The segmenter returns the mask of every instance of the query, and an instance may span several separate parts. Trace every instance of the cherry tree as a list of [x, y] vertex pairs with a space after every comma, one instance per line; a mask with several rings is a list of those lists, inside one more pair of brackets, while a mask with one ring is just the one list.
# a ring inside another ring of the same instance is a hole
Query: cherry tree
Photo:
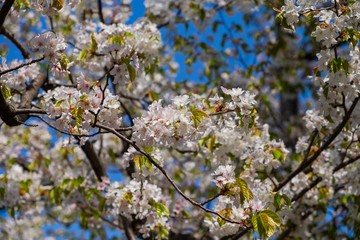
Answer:
[[[359, 125], [360, 121], [360, 56], [358, 43], [360, 38], [360, 2], [348, 0], [287, 0], [283, 1], [249, 0], [144, 0], [144, 16], [129, 24], [129, 17], [138, 9], [132, 9], [131, 0], [114, 1], [108, 0], [1, 0], [0, 5], [1, 62], [0, 69], [0, 132], [1, 166], [0, 177], [1, 239], [20, 239], [67, 238], [74, 232], [67, 226], [78, 226], [77, 232], [83, 231], [90, 238], [108, 239], [114, 234], [131, 239], [177, 239], [316, 238], [352, 237], [360, 235]], [[16, 48], [22, 56], [12, 61], [7, 52]]]

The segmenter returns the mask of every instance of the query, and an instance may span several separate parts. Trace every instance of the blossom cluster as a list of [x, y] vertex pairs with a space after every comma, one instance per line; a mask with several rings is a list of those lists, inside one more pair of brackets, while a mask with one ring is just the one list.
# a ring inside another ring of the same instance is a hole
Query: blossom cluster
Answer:
[[144, 238], [149, 237], [152, 231], [162, 229], [168, 229], [169, 212], [168, 207], [169, 201], [163, 196], [161, 188], [146, 181], [142, 182], [132, 180], [127, 185], [123, 186], [116, 182], [111, 183], [111, 184], [101, 189], [107, 193], [105, 194], [106, 200], [106, 204], [108, 207], [108, 216], [118, 217], [119, 215], [131, 218], [133, 215], [136, 220], [144, 222], [139, 230]]
[[[179, 96], [173, 99], [172, 103], [164, 107], [161, 105], [161, 101], [155, 102], [149, 106], [148, 111], [139, 118], [134, 119], [134, 131], [133, 138], [139, 146], [151, 147], [151, 153], [157, 156], [155, 149], [171, 147], [199, 152], [201, 158], [194, 165], [200, 167], [205, 164], [204, 159], [211, 159], [209, 164], [214, 170], [212, 174], [212, 182], [226, 195], [216, 200], [215, 209], [229, 218], [241, 222], [241, 227], [245, 227], [250, 220], [250, 216], [260, 214], [267, 208], [273, 208], [274, 197], [272, 191], [273, 186], [270, 180], [263, 181], [259, 177], [257, 171], [270, 173], [274, 169], [280, 166], [280, 161], [285, 160], [288, 152], [283, 143], [270, 139], [267, 125], [262, 126], [260, 131], [254, 108], [256, 102], [252, 94], [239, 88], [235, 89], [222, 88], [224, 97], [215, 96], [205, 100], [203, 104], [191, 105], [202, 98], [194, 94], [190, 96], [186, 95]], [[229, 223], [220, 224], [216, 218], [208, 218], [207, 223], [212, 233], [219, 237], [236, 233], [240, 225]], [[132, 147], [125, 159], [127, 163], [139, 156]], [[154, 158], [163, 166], [170, 165], [168, 161], [161, 157]], [[157, 172], [152, 171], [141, 174], [143, 177], [154, 176]], [[243, 165], [243, 170], [239, 175], [235, 169], [237, 164]], [[226, 95], [230, 95], [231, 99], [224, 101]], [[249, 121], [244, 124], [244, 117], [248, 117]], [[238, 163], [233, 161], [237, 159]]]
[[118, 91], [125, 89], [127, 85], [135, 80], [137, 76], [141, 76], [150, 65], [154, 64], [159, 51], [162, 46], [160, 33], [157, 29], [154, 24], [144, 22], [140, 22], [132, 25], [127, 25], [122, 23], [109, 25], [100, 24], [99, 26], [92, 24], [83, 26], [76, 36], [76, 44], [81, 51], [79, 52], [78, 59], [82, 61], [86, 59], [90, 61], [96, 61], [96, 54], [106, 55], [106, 62], [103, 62], [102, 65], [107, 65], [110, 70], [109, 72], [114, 78], [113, 83], [119, 85]]
[[108, 89], [102, 89], [100, 83], [87, 80], [84, 75], [81, 74], [77, 79], [77, 88], [65, 87], [64, 86], [56, 88], [45, 93], [42, 100], [44, 107], [48, 112], [50, 118], [56, 120], [56, 127], [71, 134], [90, 134], [94, 128], [93, 124], [97, 122], [100, 123], [117, 128], [121, 126], [122, 122], [120, 107], [120, 103], [117, 96], [111, 94]]
[[[37, 65], [30, 65], [25, 67], [18, 69], [20, 70], [10, 72], [1, 76], [2, 81], [8, 88], [19, 91], [22, 91], [26, 89], [27, 83], [36, 78], [39, 74], [39, 69]], [[12, 61], [8, 64], [6, 63], [6, 59], [2, 57], [2, 62], [0, 66], [0, 70], [1, 72], [18, 66], [22, 64], [24, 63], [21, 61], [16, 60]]]

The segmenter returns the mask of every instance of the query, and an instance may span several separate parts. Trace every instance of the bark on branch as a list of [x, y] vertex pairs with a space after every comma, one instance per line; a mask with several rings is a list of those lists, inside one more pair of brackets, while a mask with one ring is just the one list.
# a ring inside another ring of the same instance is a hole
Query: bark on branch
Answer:
[[15, 1], [16, 0], [5, 0], [5, 1], [0, 11], [0, 28], [2, 27], [5, 21], [6, 17], [12, 6]]
[[[2, 91], [0, 91], [0, 117], [4, 123], [11, 127], [20, 125], [24, 123], [29, 118], [29, 114], [19, 114], [15, 107], [8, 103], [5, 98]], [[19, 107], [21, 109], [27, 109], [31, 108], [31, 104], [33, 100], [37, 95], [41, 87], [46, 80], [48, 76], [44, 74], [40, 74], [37, 78], [33, 80], [23, 93]]]
[[87, 141], [86, 141], [84, 145], [81, 146], [82, 149], [90, 163], [91, 166], [97, 178], [100, 182], [102, 181], [103, 177], [107, 177], [107, 175], [100, 161], [100, 160], [93, 147], [93, 145], [89, 140]]
[[26, 48], [15, 38], [13, 34], [8, 31], [5, 27], [2, 26], [0, 29], [0, 34], [2, 34], [14, 44], [20, 51], [22, 55], [25, 59], [29, 59], [30, 58], [30, 54]]

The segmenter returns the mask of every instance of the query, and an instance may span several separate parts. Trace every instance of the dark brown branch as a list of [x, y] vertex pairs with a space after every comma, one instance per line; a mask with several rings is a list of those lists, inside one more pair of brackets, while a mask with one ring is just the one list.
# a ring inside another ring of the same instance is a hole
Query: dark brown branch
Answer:
[[360, 159], [360, 155], [356, 155], [358, 156], [355, 156], [351, 158], [346, 161], [343, 162], [335, 167], [333, 171], [334, 173], [350, 164]]
[[86, 156], [89, 161], [92, 168], [97, 178], [101, 183], [103, 178], [103, 177], [107, 177], [107, 175], [101, 163], [99, 158], [94, 149], [92, 144], [88, 139], [83, 146], [82, 144], [81, 147]]
[[212, 201], [220, 196], [224, 195], [224, 191], [222, 191], [218, 193], [217, 194], [201, 203], [201, 205], [204, 205]]
[[121, 217], [121, 218], [125, 232], [125, 234], [128, 240], [135, 240], [137, 239], [135, 234], [132, 229], [131, 225], [129, 221], [126, 217], [122, 216]]
[[23, 124], [18, 116], [16, 116], [15, 112], [15, 108], [9, 104], [8, 104], [2, 91], [0, 89], [0, 117], [3, 122], [7, 125], [12, 127], [14, 126], [18, 126], [22, 124]]
[[97, 0], [98, 8], [98, 12], [100, 21], [105, 24], [105, 22], [102, 11], [102, 2], [101, 0]]
[[311, 135], [309, 144], [306, 150], [305, 157], [304, 159], [307, 159], [309, 156], [311, 149], [312, 146], [315, 140], [317, 135], [318, 135], [319, 132], [316, 128], [312, 133]]
[[1, 27], [0, 30], [0, 34], [2, 34], [14, 44], [20, 51], [22, 55], [25, 59], [29, 59], [30, 58], [30, 54], [26, 48], [13, 36], [15, 35], [9, 32], [3, 27]]
[[19, 69], [26, 66], [31, 65], [33, 64], [41, 61], [44, 60], [44, 57], [40, 57], [42, 58], [32, 60], [29, 62], [24, 63], [12, 68], [5, 70], [1, 72], [0, 71], [0, 76], [4, 75], [5, 74]]
[[15, 115], [26, 114], [47, 114], [46, 110], [40, 109], [16, 109], [14, 112]]
[[[70, 131], [63, 130], [59, 128], [47, 121], [43, 118], [37, 115], [32, 115], [32, 117], [35, 117], [39, 119], [50, 127], [61, 133], [69, 135], [75, 137], [92, 137], [97, 135], [107, 133], [105, 132], [97, 131], [97, 132], [90, 134], [77, 134], [69, 132]], [[37, 113], [35, 109], [34, 113]], [[29, 111], [30, 113], [30, 110], [26, 110]], [[33, 110], [32, 108], [31, 110]]]
[[[322, 181], [322, 177], [317, 177], [309, 186], [305, 187], [302, 191], [295, 195], [292, 199], [292, 201], [296, 201], [299, 199], [320, 182]], [[348, 161], [343, 162], [335, 167], [333, 171], [333, 173], [334, 173], [352, 163], [360, 159], [360, 155], [358, 155], [354, 157], [347, 160]], [[295, 227], [296, 226], [291, 226], [281, 233], [277, 239], [284, 239]]]
[[[276, 192], [286, 185], [293, 178], [307, 167], [314, 161], [315, 161], [320, 154], [329, 146], [342, 130], [345, 126], [350, 117], [358, 102], [360, 97], [356, 97], [349, 110], [339, 125], [335, 129], [334, 131], [325, 142], [319, 149], [319, 150], [312, 155], [309, 159], [305, 158], [298, 168], [288, 175], [288, 177], [279, 184], [274, 190]], [[317, 177], [310, 185], [306, 187], [299, 193], [293, 197], [292, 201], [295, 201], [301, 198], [307, 192], [318, 184], [322, 179], [321, 177]], [[357, 156], [343, 163], [336, 167], [333, 171], [334, 172], [340, 169], [340, 165], [344, 167], [360, 158], [360, 156]], [[228, 238], [231, 239], [238, 239], [249, 231], [249, 228], [248, 228], [241, 231], [241, 233], [235, 235], [234, 238]], [[311, 140], [312, 143], [317, 133], [313, 133]], [[287, 232], [286, 237], [291, 231], [286, 230], [284, 231]]]
[[[44, 74], [40, 74], [37, 78], [33, 80], [23, 93], [19, 107], [20, 109], [16, 109], [8, 103], [3, 95], [2, 91], [0, 91], [0, 118], [9, 126], [18, 126], [24, 123], [29, 117], [29, 113], [42, 113], [40, 114], [47, 113], [42, 110], [34, 109], [35, 110], [28, 109], [31, 108], [32, 101], [37, 95], [41, 87], [48, 77]], [[21, 108], [27, 109], [24, 111], [20, 111]]]
[[[31, 83], [26, 89], [21, 98], [21, 102], [19, 106], [19, 109], [27, 109], [31, 108], [32, 104], [32, 102], [36, 97], [41, 87], [45, 82], [47, 79], [47, 75], [45, 74], [41, 74], [36, 78], [35, 78]], [[20, 112], [22, 111], [16, 109], [15, 114], [19, 114], [21, 121], [25, 122], [29, 117], [29, 115], [25, 113], [25, 114], [20, 114]], [[39, 112], [41, 112], [37, 110], [33, 110]]]
[[274, 190], [276, 192], [278, 191], [294, 178], [297, 175], [314, 162], [317, 158], [333, 141], [340, 133], [345, 126], [349, 119], [358, 102], [360, 97], [357, 97], [353, 102], [348, 112], [343, 118], [339, 125], [335, 128], [333, 132], [320, 147], [310, 158], [305, 158], [302, 162], [298, 167], [297, 169], [290, 173], [286, 179], [285, 179], [280, 183], [278, 185]]
[[150, 155], [139, 148], [135, 143], [124, 136], [118, 132], [114, 129], [98, 123], [97, 127], [101, 128], [113, 133], [115, 135], [132, 146], [133, 147], [140, 153], [144, 156], [148, 158], [148, 159], [157, 169], [161, 171], [161, 172], [174, 188], [182, 197], [193, 205], [201, 209], [206, 212], [213, 214], [217, 216], [223, 220], [230, 223], [237, 224], [241, 225], [241, 223], [237, 221], [229, 219], [223, 216], [217, 212], [209, 209], [203, 206], [189, 197], [184, 193], [182, 191], [176, 184], [172, 178], [168, 175], [164, 168], [157, 163]]
[[237, 110], [235, 109], [230, 109], [226, 110], [217, 112], [207, 114], [210, 116], [213, 116], [220, 115], [232, 112], [234, 112]]
[[316, 185], [322, 181], [322, 177], [318, 177], [306, 187], [303, 189], [290, 200], [295, 201], [296, 201], [302, 197], [304, 195], [310, 190], [316, 186]]
[[0, 11], [0, 28], [2, 27], [5, 21], [6, 17], [12, 6], [15, 1], [16, 0], [5, 0], [5, 1]]

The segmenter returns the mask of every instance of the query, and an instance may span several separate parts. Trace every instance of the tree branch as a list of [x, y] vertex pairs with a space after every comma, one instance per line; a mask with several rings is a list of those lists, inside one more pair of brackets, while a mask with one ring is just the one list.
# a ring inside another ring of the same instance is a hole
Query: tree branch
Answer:
[[[29, 86], [27, 86], [27, 87], [21, 98], [21, 102], [19, 106], [20, 109], [30, 109], [32, 105], [32, 102], [36, 97], [39, 91], [42, 86], [46, 81], [48, 77], [46, 74], [39, 74], [39, 76], [33, 80]], [[16, 109], [15, 114], [20, 114], [19, 116], [21, 120], [21, 121], [25, 122], [29, 117], [28, 114], [22, 114], [18, 113], [21, 112], [17, 110]]]
[[360, 155], [357, 155], [351, 158], [346, 161], [343, 162], [335, 167], [333, 171], [334, 173], [350, 164], [360, 159]]
[[274, 190], [276, 192], [280, 190], [282, 188], [289, 182], [297, 175], [301, 172], [307, 167], [311, 165], [324, 150], [329, 146], [342, 130], [345, 126], [349, 119], [358, 102], [360, 97], [359, 96], [354, 99], [354, 100], [348, 112], [343, 118], [339, 125], [335, 128], [333, 132], [322, 145], [309, 159], [307, 158], [304, 159], [297, 169], [290, 173], [286, 179], [285, 179], [280, 183], [278, 185]]
[[15, 1], [16, 0], [5, 0], [5, 1], [0, 11], [0, 28], [2, 27], [5, 21], [6, 17], [12, 6]]
[[223, 216], [217, 212], [209, 209], [203, 206], [189, 197], [184, 193], [181, 190], [176, 184], [172, 178], [168, 175], [164, 168], [157, 163], [151, 156], [139, 148], [135, 143], [116, 131], [116, 130], [110, 127], [97, 123], [97, 127], [101, 128], [113, 133], [115, 135], [132, 146], [133, 147], [140, 153], [144, 156], [147, 157], [150, 162], [159, 170], [160, 170], [165, 177], [170, 183], [174, 188], [182, 197], [193, 205], [201, 209], [206, 212], [211, 213], [217, 216], [223, 220], [230, 223], [241, 225], [241, 223], [237, 221], [229, 219]]
[[97, 0], [98, 8], [98, 12], [100, 21], [105, 24], [105, 22], [102, 11], [102, 2], [101, 0]]
[[101, 183], [103, 178], [103, 177], [107, 177], [107, 175], [100, 161], [100, 160], [93, 147], [93, 145], [88, 139], [83, 146], [82, 144], [81, 147], [81, 148], [85, 154], [90, 163], [91, 166], [97, 178]]
[[0, 71], [0, 76], [4, 75], [5, 74], [19, 69], [26, 66], [31, 65], [33, 64], [41, 61], [44, 60], [44, 57], [40, 57], [42, 58], [32, 60], [29, 62], [24, 63], [12, 68], [5, 70], [1, 72]]
[[309, 185], [303, 189], [290, 200], [295, 201], [296, 201], [302, 197], [304, 195], [310, 190], [316, 186], [316, 185], [322, 181], [322, 177], [317, 177], [314, 181], [309, 184], [311, 185]]
[[9, 104], [7, 102], [4, 96], [2, 91], [0, 89], [0, 117], [3, 122], [7, 125], [12, 127], [14, 126], [18, 126], [22, 124], [23, 124], [18, 116], [16, 116], [15, 112], [15, 108]]
[[135, 240], [137, 239], [136, 236], [131, 227], [131, 225], [129, 221], [126, 217], [122, 216], [121, 217], [121, 218], [125, 232], [125, 234], [128, 240]]
[[[26, 111], [17, 110], [14, 106], [10, 105], [6, 100], [1, 90], [0, 92], [0, 118], [9, 126], [18, 126], [24, 123], [29, 117], [29, 112], [30, 110], [33, 114], [35, 110], [37, 113], [44, 113], [43, 111], [38, 109], [34, 110], [26, 109]], [[42, 85], [46, 80], [47, 76], [41, 73], [37, 78], [33, 80], [29, 86], [27, 87], [22, 96], [19, 108], [30, 108], [32, 101], [37, 95]]]
[[2, 26], [0, 29], [0, 34], [2, 34], [12, 42], [20, 51], [22, 55], [25, 59], [29, 59], [30, 58], [30, 54], [26, 48], [13, 36], [15, 35], [9, 32]]

